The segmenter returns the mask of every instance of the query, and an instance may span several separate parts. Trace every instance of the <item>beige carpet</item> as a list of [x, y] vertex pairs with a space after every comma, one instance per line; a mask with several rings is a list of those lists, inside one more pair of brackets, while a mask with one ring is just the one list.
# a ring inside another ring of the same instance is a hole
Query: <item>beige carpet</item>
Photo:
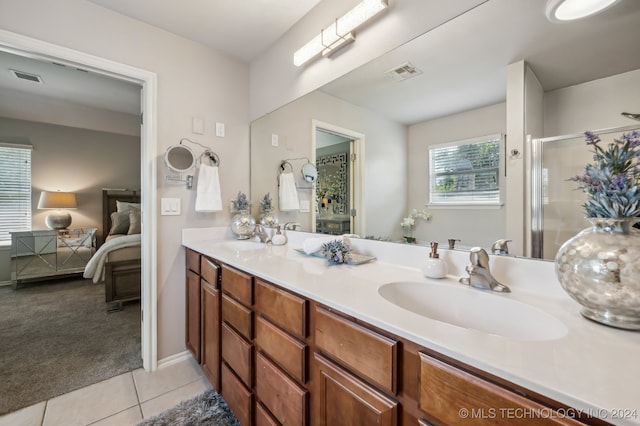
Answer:
[[4, 414], [138, 368], [142, 367], [141, 350], [140, 303], [134, 302], [125, 304], [122, 311], [108, 313], [104, 298], [104, 286], [93, 284], [88, 280], [78, 278], [24, 284], [16, 291], [10, 286], [0, 287], [0, 414]]

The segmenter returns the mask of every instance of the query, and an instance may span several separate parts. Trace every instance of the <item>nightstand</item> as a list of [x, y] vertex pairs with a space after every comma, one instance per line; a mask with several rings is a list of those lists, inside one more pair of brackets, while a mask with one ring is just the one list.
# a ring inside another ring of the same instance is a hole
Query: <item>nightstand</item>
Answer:
[[12, 244], [11, 254], [12, 272], [12, 280], [16, 289], [22, 281], [83, 272], [86, 265], [95, 252], [96, 248], [96, 234], [97, 228], [80, 228], [76, 229], [46, 230], [11, 232]]

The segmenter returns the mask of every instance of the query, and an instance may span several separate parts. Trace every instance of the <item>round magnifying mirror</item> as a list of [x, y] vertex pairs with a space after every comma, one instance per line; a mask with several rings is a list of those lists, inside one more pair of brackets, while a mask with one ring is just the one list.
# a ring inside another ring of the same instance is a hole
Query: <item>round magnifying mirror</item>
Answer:
[[302, 166], [302, 167], [301, 171], [303, 176], [303, 178], [306, 182], [313, 183], [316, 181], [317, 177], [317, 171], [316, 167], [312, 164], [311, 163], [307, 163]]
[[184, 145], [171, 145], [164, 154], [164, 160], [167, 167], [172, 170], [179, 173], [186, 172], [194, 167], [196, 159], [191, 149]]

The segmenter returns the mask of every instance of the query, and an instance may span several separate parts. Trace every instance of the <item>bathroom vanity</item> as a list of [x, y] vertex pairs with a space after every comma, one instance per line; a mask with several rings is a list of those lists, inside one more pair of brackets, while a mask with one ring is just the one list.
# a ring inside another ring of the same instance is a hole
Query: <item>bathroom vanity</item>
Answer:
[[[344, 425], [367, 424], [396, 425], [515, 424], [640, 424], [640, 390], [637, 386], [640, 334], [608, 328], [581, 318], [578, 306], [548, 281], [536, 292], [526, 283], [512, 282], [510, 274], [517, 269], [530, 276], [524, 259], [495, 259], [491, 269], [513, 290], [509, 295], [495, 295], [463, 286], [452, 278], [431, 281], [421, 275], [419, 259], [427, 255], [421, 248], [354, 239], [355, 251], [377, 256], [379, 260], [367, 264], [327, 266], [324, 259], [308, 257], [295, 250], [309, 234], [288, 231], [289, 245], [279, 247], [253, 242], [231, 240], [227, 230], [184, 230], [186, 277], [186, 344], [215, 388], [219, 390], [243, 425]], [[477, 318], [469, 326], [453, 325], [446, 315], [462, 306], [472, 317], [477, 314], [458, 290], [467, 291], [489, 310], [495, 307], [492, 297], [517, 299], [498, 302], [525, 308], [522, 319], [516, 311], [504, 311], [504, 326]], [[444, 305], [444, 316], [436, 320], [413, 311], [384, 292], [396, 287], [411, 291], [432, 287]], [[454, 275], [462, 268], [469, 253], [444, 251], [443, 255]], [[546, 273], [538, 273], [543, 280], [549, 281]]]

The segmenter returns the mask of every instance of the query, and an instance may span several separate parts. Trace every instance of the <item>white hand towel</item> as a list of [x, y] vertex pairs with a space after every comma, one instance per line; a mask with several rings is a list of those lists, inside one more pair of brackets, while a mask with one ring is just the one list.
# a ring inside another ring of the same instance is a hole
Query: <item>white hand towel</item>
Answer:
[[303, 245], [302, 250], [307, 254], [311, 254], [320, 251], [322, 248], [323, 244], [333, 241], [337, 240], [343, 242], [343, 236], [328, 236], [326, 237], [319, 237], [307, 238], [303, 241]]
[[283, 211], [292, 210], [299, 210], [299, 201], [295, 184], [295, 179], [292, 172], [282, 172], [279, 177], [279, 210]]
[[213, 212], [222, 210], [222, 204], [218, 168], [219, 167], [201, 164], [198, 177], [195, 210], [199, 212]]

